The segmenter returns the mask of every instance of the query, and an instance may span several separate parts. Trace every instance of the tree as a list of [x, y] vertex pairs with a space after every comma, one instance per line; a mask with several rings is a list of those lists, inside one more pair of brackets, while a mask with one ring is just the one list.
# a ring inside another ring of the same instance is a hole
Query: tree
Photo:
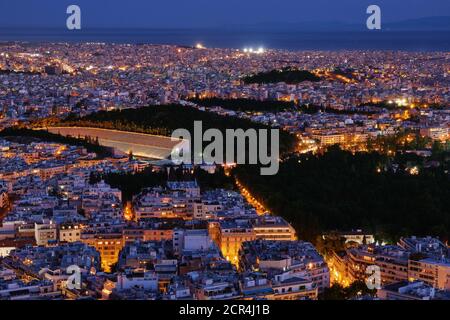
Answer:
[[345, 300], [346, 298], [346, 293], [344, 289], [340, 284], [335, 283], [329, 288], [325, 288], [323, 292], [319, 296], [319, 300]]
[[436, 140], [435, 140], [432, 145], [432, 152], [433, 156], [437, 156], [443, 152], [444, 151], [444, 147], [442, 143], [440, 141]]
[[342, 237], [338, 232], [334, 231], [322, 236], [318, 236], [316, 242], [316, 246], [318, 251], [322, 254], [326, 256], [329, 256], [333, 254], [333, 252], [339, 252], [344, 250], [345, 248], [345, 238]]
[[375, 296], [377, 289], [368, 289], [367, 285], [362, 281], [355, 281], [349, 286], [345, 288], [342, 285], [335, 283], [329, 288], [325, 288], [323, 293], [319, 297], [320, 300], [346, 300], [355, 298], [359, 296], [364, 296], [366, 295]]

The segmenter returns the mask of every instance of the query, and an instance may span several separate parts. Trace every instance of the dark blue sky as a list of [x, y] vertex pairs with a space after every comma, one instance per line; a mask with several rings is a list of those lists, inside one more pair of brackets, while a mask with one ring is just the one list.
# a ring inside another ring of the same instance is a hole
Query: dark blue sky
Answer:
[[292, 23], [310, 21], [328, 22], [333, 21], [340, 21], [348, 23], [364, 23], [367, 16], [365, 12], [368, 5], [376, 4], [381, 7], [383, 21], [388, 22], [432, 16], [450, 16], [450, 0], [163, 0], [7, 0], [0, 0], [0, 27], [10, 26], [19, 27], [65, 26], [67, 5], [76, 4], [80, 6], [82, 11], [82, 27], [137, 27], [141, 28], [156, 27], [204, 27], [272, 22], [288, 22]]

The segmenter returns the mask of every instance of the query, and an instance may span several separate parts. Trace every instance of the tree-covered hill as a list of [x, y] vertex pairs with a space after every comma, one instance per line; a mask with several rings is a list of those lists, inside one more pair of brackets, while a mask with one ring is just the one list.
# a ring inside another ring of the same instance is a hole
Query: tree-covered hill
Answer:
[[259, 176], [257, 166], [238, 166], [234, 172], [242, 184], [273, 213], [283, 216], [294, 225], [301, 238], [313, 241], [323, 232], [336, 229], [343, 230], [355, 228], [364, 228], [387, 240], [395, 241], [399, 236], [416, 235], [428, 235], [439, 236], [445, 239], [450, 239], [450, 179], [443, 169], [431, 170], [422, 170], [419, 175], [411, 175], [404, 172], [393, 172], [378, 169], [388, 167], [389, 158], [377, 153], [361, 153], [353, 154], [334, 147], [324, 154], [316, 156], [306, 155], [291, 158], [281, 164], [278, 174], [273, 176]]

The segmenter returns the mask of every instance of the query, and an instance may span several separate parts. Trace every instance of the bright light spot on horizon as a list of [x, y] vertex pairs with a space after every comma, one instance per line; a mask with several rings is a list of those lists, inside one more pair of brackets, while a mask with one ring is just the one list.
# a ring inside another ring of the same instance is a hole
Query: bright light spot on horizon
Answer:
[[198, 49], [204, 49], [207, 47], [203, 46], [203, 44], [199, 43], [198, 43], [197, 43], [195, 47]]
[[243, 50], [244, 53], [248, 53], [263, 54], [265, 51], [266, 50], [262, 47], [260, 47], [257, 49], [256, 50], [251, 47], [245, 47]]

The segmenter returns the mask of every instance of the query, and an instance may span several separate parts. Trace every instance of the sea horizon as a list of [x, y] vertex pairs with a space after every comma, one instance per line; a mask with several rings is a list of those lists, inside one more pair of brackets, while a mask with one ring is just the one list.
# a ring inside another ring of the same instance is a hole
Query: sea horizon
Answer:
[[85, 28], [81, 30], [72, 31], [62, 28], [33, 28], [1, 27], [0, 32], [0, 42], [28, 42], [32, 43], [47, 42], [68, 42], [73, 43], [98, 42], [124, 44], [143, 44], [193, 46], [198, 43], [210, 48], [228, 48], [241, 49], [246, 47], [287, 50], [291, 51], [314, 50], [332, 51], [342, 50], [415, 51], [438, 51], [445, 52], [450, 51], [450, 31], [393, 31], [389, 30], [371, 31], [339, 31], [257, 30], [246, 29], [246, 30], [212, 28], [195, 28], [147, 28], [143, 29], [133, 28]]

